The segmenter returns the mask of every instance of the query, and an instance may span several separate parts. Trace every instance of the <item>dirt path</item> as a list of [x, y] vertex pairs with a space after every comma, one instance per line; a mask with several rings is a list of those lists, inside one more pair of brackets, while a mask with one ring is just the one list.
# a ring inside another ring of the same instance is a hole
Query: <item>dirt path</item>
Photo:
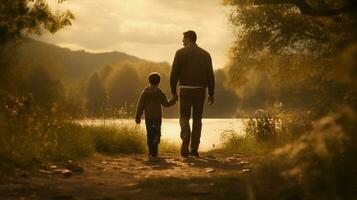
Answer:
[[[56, 166], [47, 166], [43, 169], [38, 171], [28, 173], [19, 171], [14, 175], [9, 175], [1, 178], [0, 183], [0, 199], [104, 199], [203, 199], [215, 199], [228, 189], [234, 193], [238, 190], [245, 191], [246, 189], [240, 175], [249, 174], [252, 167], [248, 159], [241, 156], [235, 155], [211, 153], [203, 153], [200, 158], [193, 158], [183, 159], [177, 154], [162, 154], [158, 160], [148, 160], [147, 155], [121, 155], [113, 157], [97, 155], [88, 160], [70, 164], [80, 168], [72, 170], [84, 171], [80, 172], [61, 171], [60, 169], [65, 169], [67, 164]], [[232, 176], [233, 173], [238, 176]]]

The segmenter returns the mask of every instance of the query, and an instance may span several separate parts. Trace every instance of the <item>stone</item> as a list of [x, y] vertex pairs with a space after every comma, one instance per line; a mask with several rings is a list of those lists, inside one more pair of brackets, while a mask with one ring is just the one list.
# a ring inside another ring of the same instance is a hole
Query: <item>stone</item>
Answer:
[[52, 174], [52, 172], [47, 170], [39, 169], [41, 170], [38, 170], [40, 173], [50, 175]]
[[50, 165], [49, 168], [50, 169], [52, 170], [57, 169], [57, 166], [55, 165]]
[[241, 165], [245, 165], [250, 164], [246, 161], [242, 161], [238, 163]]
[[213, 168], [205, 168], [206, 172], [211, 173], [217, 171]]
[[84, 170], [84, 168], [77, 164], [71, 163], [66, 165], [66, 169], [67, 169], [73, 172], [78, 173], [83, 172]]
[[67, 178], [72, 176], [73, 174], [71, 170], [65, 169], [62, 171], [62, 175]]
[[25, 178], [30, 178], [30, 177], [29, 173], [25, 172], [22, 172], [20, 175], [20, 177]]

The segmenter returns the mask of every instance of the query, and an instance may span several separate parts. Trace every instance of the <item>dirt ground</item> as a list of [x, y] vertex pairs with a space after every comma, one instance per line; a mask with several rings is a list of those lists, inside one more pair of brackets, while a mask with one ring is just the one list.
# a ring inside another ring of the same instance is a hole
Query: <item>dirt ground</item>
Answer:
[[[248, 158], [242, 156], [217, 153], [205, 153], [201, 154], [200, 158], [193, 158], [182, 159], [179, 154], [168, 153], [161, 154], [159, 158], [155, 160], [148, 159], [147, 155], [142, 154], [110, 156], [97, 155], [90, 159], [77, 162], [70, 161], [59, 165], [47, 165], [38, 170], [30, 172], [26, 172], [19, 170], [13, 174], [3, 175], [0, 180], [0, 199], [51, 199], [55, 200], [86, 199], [100, 200], [121, 199], [214, 199], [228, 196], [226, 199], [236, 199], [237, 195], [245, 199], [249, 197], [249, 188], [245, 188], [243, 179], [237, 178], [231, 178], [233, 174], [240, 176], [245, 176], [250, 173], [253, 167]], [[68, 164], [78, 167], [71, 170], [64, 170], [68, 168]], [[236, 190], [248, 191], [243, 193]], [[228, 191], [226, 187], [232, 187]]]

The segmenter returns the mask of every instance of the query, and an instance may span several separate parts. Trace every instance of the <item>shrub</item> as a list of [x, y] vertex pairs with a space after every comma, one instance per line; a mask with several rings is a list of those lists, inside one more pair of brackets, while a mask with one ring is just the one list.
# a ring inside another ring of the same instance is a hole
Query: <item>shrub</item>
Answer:
[[145, 134], [141, 130], [134, 127], [126, 126], [121, 125], [117, 127], [103, 127], [105, 126], [92, 127], [88, 130], [93, 137], [93, 142], [95, 146], [97, 152], [112, 155], [120, 153], [142, 153], [146, 152], [146, 139]]

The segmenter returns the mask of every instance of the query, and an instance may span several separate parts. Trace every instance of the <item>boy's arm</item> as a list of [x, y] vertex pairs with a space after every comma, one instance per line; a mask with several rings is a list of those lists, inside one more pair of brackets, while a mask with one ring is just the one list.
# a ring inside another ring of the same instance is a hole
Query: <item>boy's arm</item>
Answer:
[[169, 107], [175, 104], [176, 104], [176, 100], [175, 99], [171, 99], [168, 101], [166, 96], [162, 91], [161, 95], [162, 93], [161, 98], [161, 104], [165, 107]]
[[137, 108], [135, 118], [136, 123], [138, 123], [138, 125], [141, 121], [141, 117], [143, 113], [144, 109], [144, 93], [141, 93], [137, 106]]

